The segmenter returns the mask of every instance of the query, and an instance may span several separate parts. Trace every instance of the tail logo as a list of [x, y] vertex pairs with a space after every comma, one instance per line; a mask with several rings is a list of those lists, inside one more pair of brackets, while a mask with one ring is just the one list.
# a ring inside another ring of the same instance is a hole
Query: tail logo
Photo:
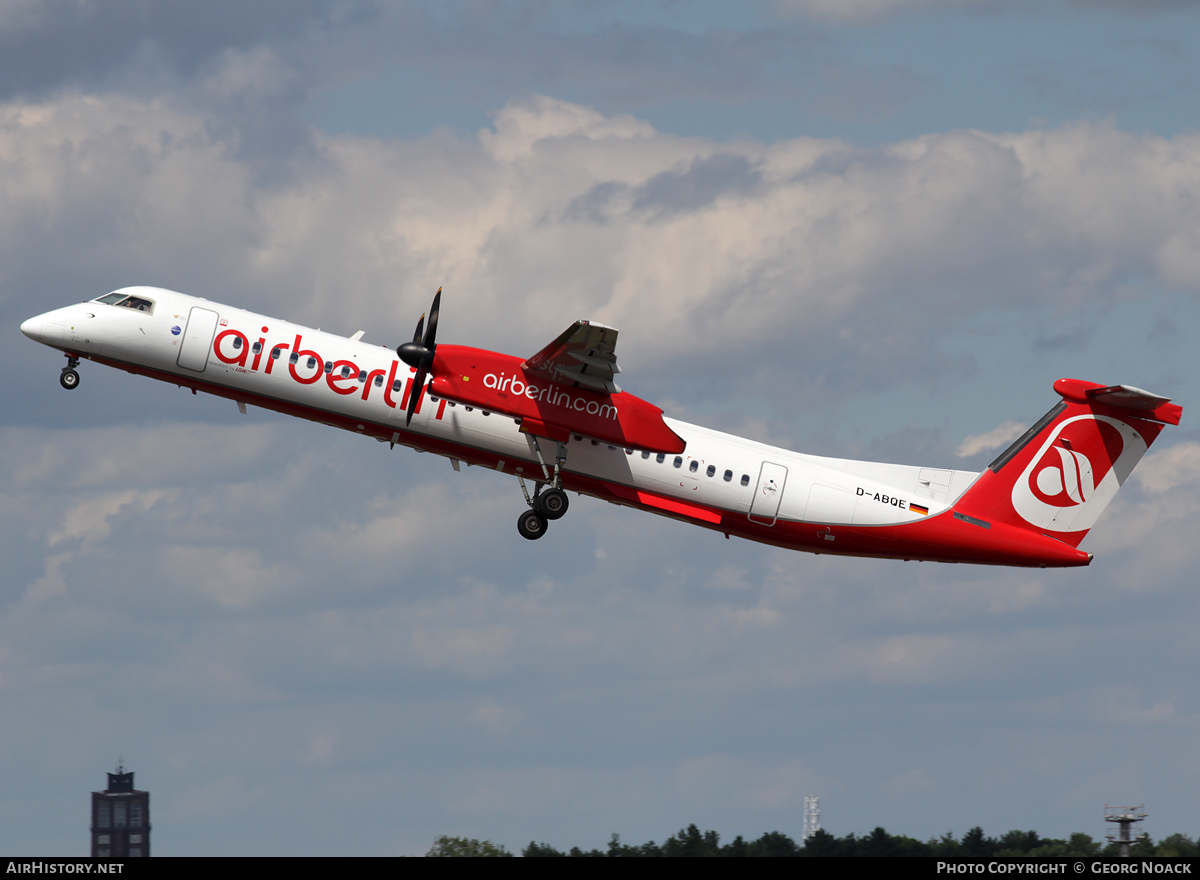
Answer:
[[1106, 423], [1097, 421], [1090, 424], [1074, 424], [1074, 430], [1057, 432], [1051, 445], [1036, 462], [1028, 479], [1030, 491], [1038, 500], [1055, 507], [1067, 508], [1084, 504], [1093, 496], [1096, 484], [1102, 480], [1124, 448], [1124, 442], [1118, 430]]
[[1089, 414], [1064, 420], [1042, 445], [1012, 488], [1012, 503], [1017, 513], [1030, 524], [1053, 531], [1074, 532], [1089, 529], [1148, 447], [1141, 435], [1130, 426], [1114, 418]]

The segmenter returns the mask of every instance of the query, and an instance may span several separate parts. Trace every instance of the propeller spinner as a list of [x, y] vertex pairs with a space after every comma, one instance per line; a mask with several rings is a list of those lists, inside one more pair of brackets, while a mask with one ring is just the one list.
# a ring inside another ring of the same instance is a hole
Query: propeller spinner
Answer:
[[436, 333], [440, 303], [441, 287], [436, 292], [429, 314], [428, 329], [424, 328], [426, 315], [422, 315], [417, 324], [413, 341], [401, 344], [396, 350], [399, 358], [408, 365], [416, 369], [407, 409], [406, 426], [410, 423], [426, 379], [432, 370], [436, 348]]

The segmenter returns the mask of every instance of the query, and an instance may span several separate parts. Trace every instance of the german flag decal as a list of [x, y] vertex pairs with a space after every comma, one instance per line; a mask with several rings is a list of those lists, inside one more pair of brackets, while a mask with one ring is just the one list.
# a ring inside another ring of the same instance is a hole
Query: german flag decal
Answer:
[[923, 515], [928, 515], [928, 508], [924, 506], [910, 502], [908, 505], [908, 509], [913, 512]]

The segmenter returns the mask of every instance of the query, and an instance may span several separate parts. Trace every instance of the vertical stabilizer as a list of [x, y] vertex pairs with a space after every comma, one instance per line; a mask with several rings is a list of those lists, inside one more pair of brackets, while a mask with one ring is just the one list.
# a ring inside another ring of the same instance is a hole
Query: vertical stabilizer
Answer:
[[1038, 532], [1077, 547], [1166, 423], [1177, 425], [1183, 409], [1165, 399], [1130, 386], [1108, 386], [1077, 380], [1061, 379], [1053, 386], [1063, 399], [996, 459], [954, 507], [956, 513], [991, 522], [999, 522]]

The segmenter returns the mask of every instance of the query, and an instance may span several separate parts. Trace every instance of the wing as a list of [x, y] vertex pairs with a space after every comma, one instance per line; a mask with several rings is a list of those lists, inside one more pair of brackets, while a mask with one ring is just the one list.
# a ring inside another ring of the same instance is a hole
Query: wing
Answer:
[[576, 322], [546, 347], [523, 363], [525, 369], [541, 375], [555, 383], [585, 388], [594, 392], [612, 394], [621, 390], [613, 381], [615, 374], [621, 371], [616, 362], [615, 347], [619, 331], [601, 324], [582, 320]]

